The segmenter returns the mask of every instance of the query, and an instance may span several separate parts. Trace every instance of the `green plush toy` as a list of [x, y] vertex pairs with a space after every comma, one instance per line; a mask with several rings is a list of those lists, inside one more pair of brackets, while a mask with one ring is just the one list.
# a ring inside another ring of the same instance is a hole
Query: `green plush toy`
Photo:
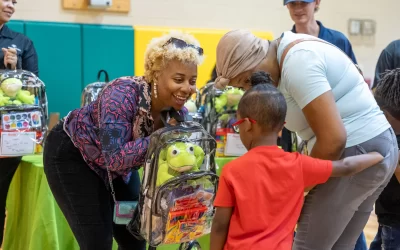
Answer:
[[23, 84], [21, 80], [17, 78], [7, 78], [1, 82], [0, 93], [0, 106], [13, 105], [17, 105], [28, 104], [33, 105], [35, 102], [35, 95], [32, 95], [29, 91], [21, 89]]
[[232, 88], [227, 90], [222, 94], [219, 97], [215, 98], [215, 108], [217, 113], [220, 113], [225, 110], [236, 110], [240, 100], [244, 93], [243, 91], [237, 88]]
[[158, 162], [159, 166], [158, 165], [157, 181], [156, 185], [159, 186], [161, 185], [170, 179], [180, 175], [181, 173], [185, 172], [189, 172], [198, 171], [200, 167], [203, 162], [205, 154], [203, 150], [200, 146], [190, 143], [180, 142], [176, 142], [169, 145], [162, 149], [160, 153]]
[[21, 90], [22, 86], [22, 81], [16, 78], [8, 78], [1, 82], [1, 89], [5, 95], [11, 98], [15, 98], [19, 90]]
[[20, 90], [17, 94], [17, 99], [23, 103], [25, 104], [29, 104], [33, 105], [35, 101], [35, 95], [31, 95], [31, 93], [29, 91], [25, 90]]

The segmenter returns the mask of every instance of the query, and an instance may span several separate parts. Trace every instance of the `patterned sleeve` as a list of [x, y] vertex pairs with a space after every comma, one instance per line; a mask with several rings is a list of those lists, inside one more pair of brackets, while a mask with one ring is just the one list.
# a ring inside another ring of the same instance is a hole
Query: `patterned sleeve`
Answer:
[[134, 89], [130, 83], [133, 79], [125, 78], [120, 78], [108, 85], [99, 98], [100, 99], [99, 108], [100, 115], [99, 119], [100, 127], [100, 140], [103, 154], [108, 165], [111, 171], [119, 171], [131, 168], [138, 168], [143, 164], [149, 143], [149, 138], [138, 138], [132, 141], [132, 125], [138, 110], [137, 104], [138, 98]]

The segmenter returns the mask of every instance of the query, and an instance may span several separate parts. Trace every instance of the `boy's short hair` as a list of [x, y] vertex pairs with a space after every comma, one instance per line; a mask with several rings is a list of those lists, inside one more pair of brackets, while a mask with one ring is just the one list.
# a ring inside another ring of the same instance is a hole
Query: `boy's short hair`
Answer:
[[399, 68], [388, 71], [385, 71], [374, 92], [375, 99], [382, 110], [385, 110], [396, 119], [400, 121], [400, 68]]
[[277, 88], [272, 85], [272, 81], [269, 75], [262, 71], [260, 71], [253, 74], [251, 78], [251, 88], [245, 92], [239, 103], [238, 110], [239, 113], [242, 118], [250, 118], [255, 120], [263, 129], [263, 131], [277, 131], [281, 130], [284, 124], [286, 115], [287, 107], [285, 99], [281, 92]]

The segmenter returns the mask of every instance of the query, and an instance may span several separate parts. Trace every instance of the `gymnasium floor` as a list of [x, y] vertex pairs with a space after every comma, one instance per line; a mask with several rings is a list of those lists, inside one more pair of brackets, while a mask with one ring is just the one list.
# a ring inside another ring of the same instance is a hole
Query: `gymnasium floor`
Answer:
[[374, 211], [373, 211], [366, 226], [364, 230], [365, 235], [367, 240], [368, 246], [368, 248], [370, 244], [373, 240], [377, 232], [378, 227], [377, 218]]
[[[371, 242], [374, 238], [376, 234], [378, 226], [377, 219], [375, 214], [374, 211], [373, 211], [365, 228], [364, 231], [367, 240], [368, 248]], [[1, 247], [0, 250], [2, 250]]]

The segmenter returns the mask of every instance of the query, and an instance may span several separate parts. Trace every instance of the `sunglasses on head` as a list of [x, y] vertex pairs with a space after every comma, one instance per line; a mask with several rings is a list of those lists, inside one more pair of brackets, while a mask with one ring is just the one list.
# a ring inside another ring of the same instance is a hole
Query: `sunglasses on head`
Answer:
[[[233, 130], [237, 133], [239, 133], [239, 125], [243, 123], [246, 119], [246, 118], [245, 118], [241, 119], [232, 124]], [[250, 118], [248, 118], [247, 117], [248, 121], [254, 124], [256, 123], [256, 121]]]
[[200, 56], [204, 55], [203, 54], [203, 49], [201, 47], [191, 44], [189, 44], [182, 40], [177, 38], [172, 37], [162, 46], [164, 47], [170, 44], [172, 44], [177, 48], [181, 49], [186, 48], [188, 47], [193, 48], [197, 50]]

